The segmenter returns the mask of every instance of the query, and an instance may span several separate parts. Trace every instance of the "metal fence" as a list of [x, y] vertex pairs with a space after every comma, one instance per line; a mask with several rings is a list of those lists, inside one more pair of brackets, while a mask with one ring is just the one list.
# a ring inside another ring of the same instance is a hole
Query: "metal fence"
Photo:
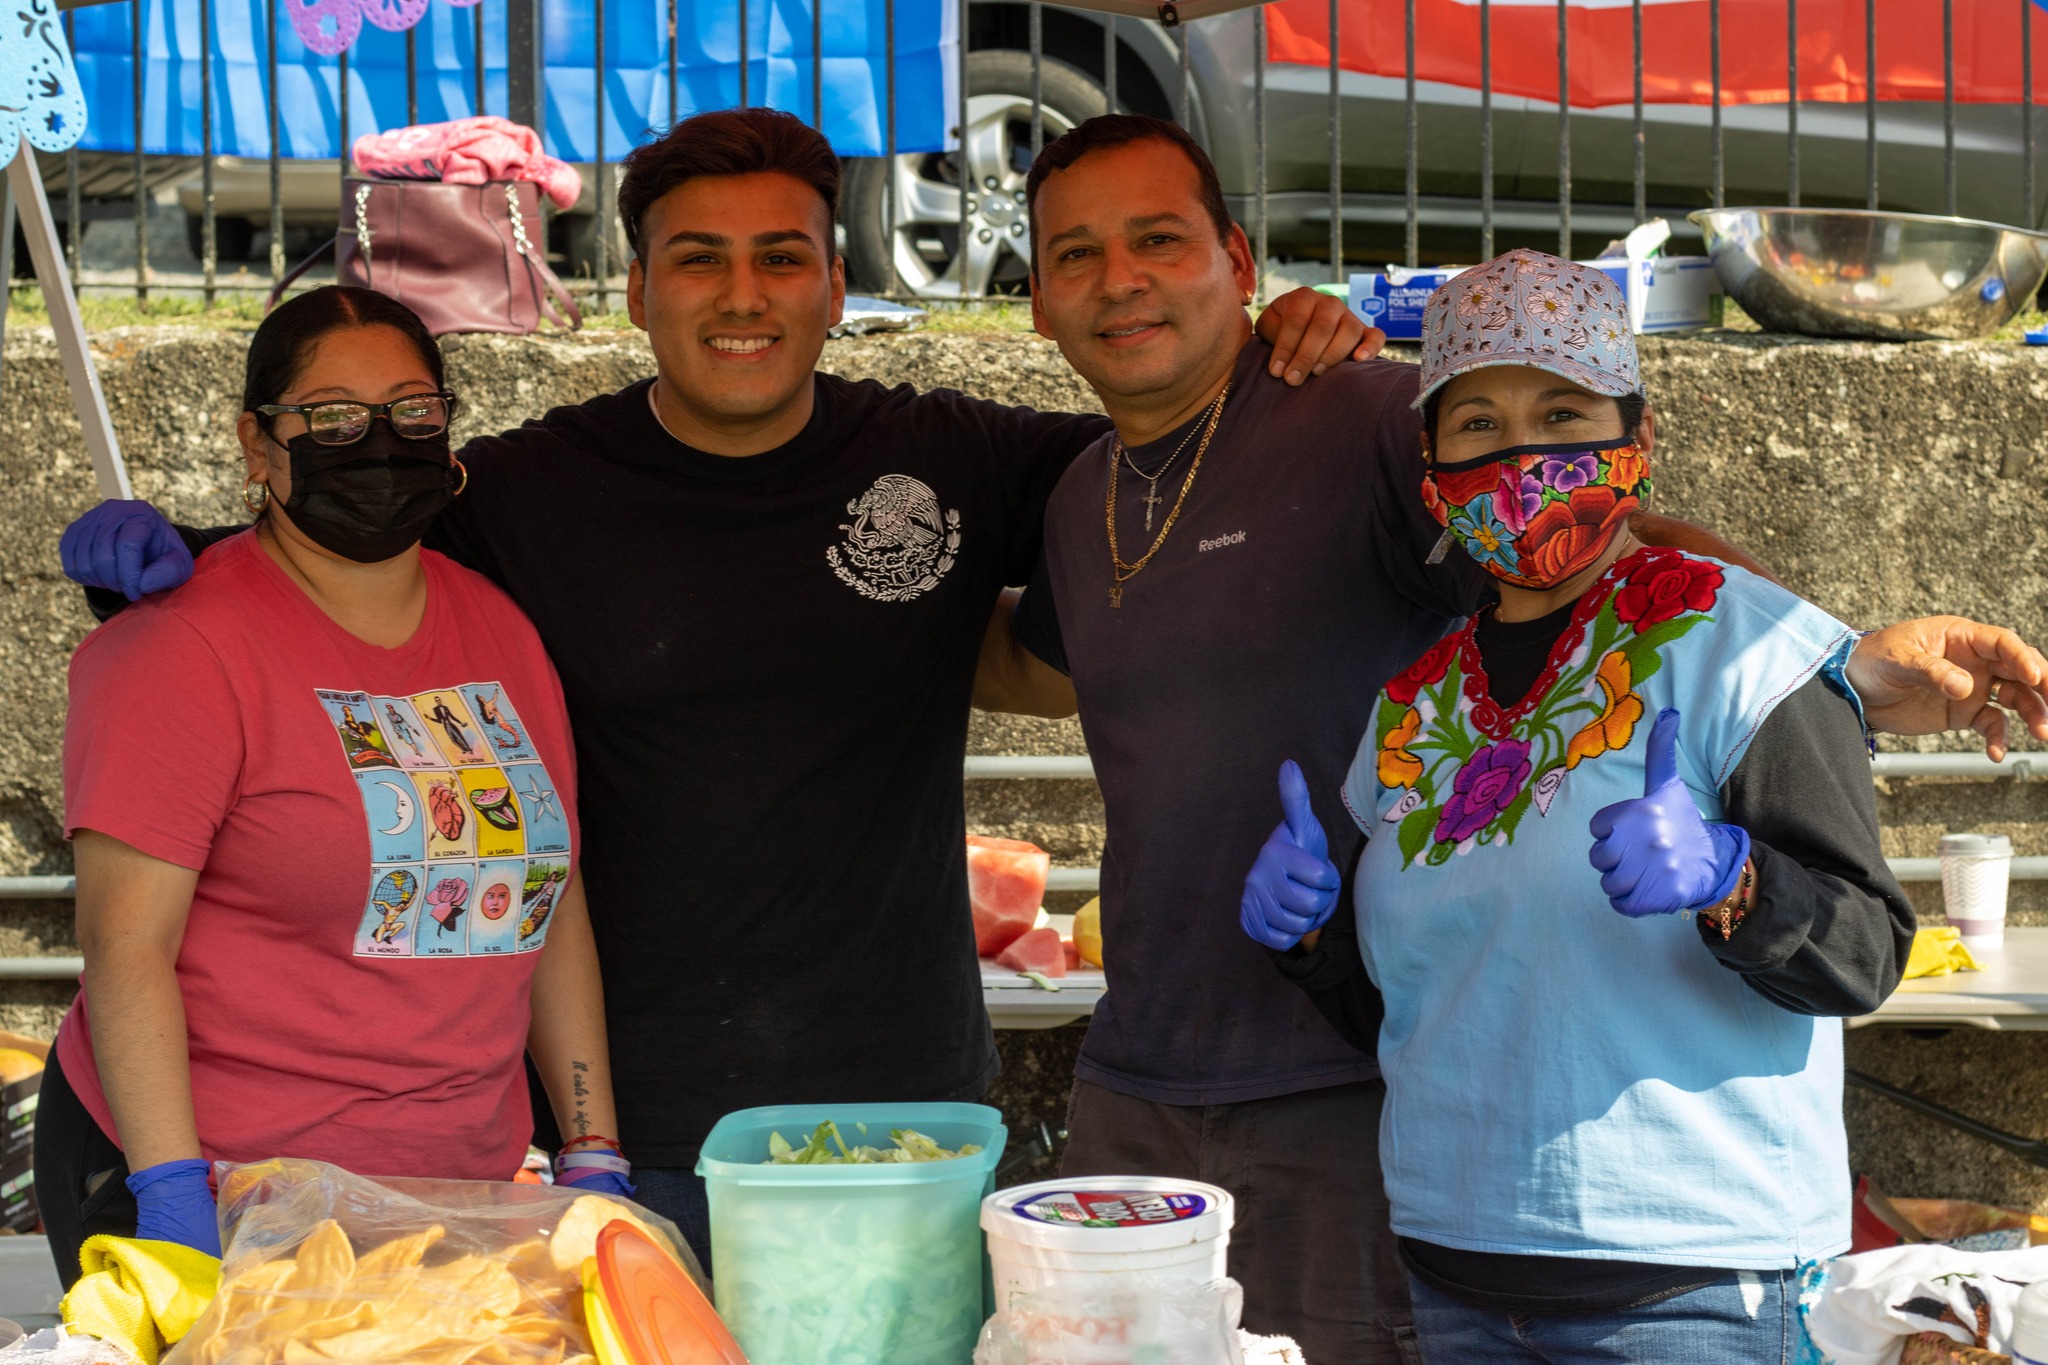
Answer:
[[[2043, 755], [2020, 752], [1997, 764], [1982, 753], [1878, 753], [1872, 759], [1873, 780], [1960, 778], [1979, 781], [2011, 780], [2022, 784], [2042, 777]], [[1095, 768], [1087, 755], [976, 755], [965, 758], [964, 775], [968, 780], [1095, 780]], [[75, 897], [75, 877], [59, 874], [0, 877], [0, 900], [57, 900]], [[0, 978], [75, 978], [83, 969], [80, 957], [0, 959]], [[1099, 891], [1100, 868], [1092, 866], [1061, 866], [1050, 871], [1049, 891]], [[1939, 857], [1892, 857], [1886, 861], [1896, 877], [1905, 882], [1932, 882], [1940, 880]], [[2048, 857], [2014, 857], [2009, 874], [2017, 881], [2048, 881]]]
[[[540, 0], [486, 0], [472, 8], [473, 112], [486, 111], [485, 5], [505, 5], [505, 99], [496, 112], [541, 127], [547, 102]], [[1423, 201], [1422, 123], [1429, 106], [1419, 95], [1417, 69], [1417, 0], [1404, 0], [1402, 256], [1410, 266], [1422, 260], [1424, 232], [1443, 216]], [[147, 221], [154, 189], [192, 167], [192, 159], [165, 159], [141, 151], [148, 99], [143, 24], [134, 22], [134, 152], [125, 177], [132, 198], [135, 298], [147, 301], [152, 289]], [[605, 0], [591, 0], [595, 7], [595, 228], [588, 290], [602, 311], [614, 287], [613, 163], [627, 148], [606, 145]], [[1494, 255], [1499, 220], [1494, 64], [1497, 0], [1478, 0], [1477, 231], [1480, 257]], [[1327, 0], [1328, 261], [1335, 281], [1346, 274], [1345, 73], [1340, 62], [1344, 0]], [[1252, 159], [1247, 226], [1261, 261], [1269, 249], [1269, 86], [1275, 73], [1301, 69], [1267, 62], [1270, 17], [1264, 7], [1250, 15]], [[1555, 212], [1558, 250], [1569, 257], [1574, 246], [1573, 123], [1595, 114], [1569, 104], [1574, 60], [1567, 0], [1557, 0], [1556, 61]], [[199, 63], [200, 292], [210, 305], [222, 287], [215, 191], [215, 97], [212, 62]], [[1986, 0], [2018, 6], [2021, 71], [2013, 221], [2031, 227], [2037, 219], [2032, 0]], [[266, 0], [264, 42], [269, 129], [269, 278], [277, 282], [286, 268], [278, 87], [279, 0]], [[1000, 250], [988, 227], [975, 227], [977, 195], [998, 187], [967, 182], [965, 147], [956, 153], [958, 298], [984, 297], [990, 288], [978, 258]], [[1941, 0], [1941, 192], [1939, 212], [1957, 212], [1958, 172], [1955, 0]], [[1708, 0], [1710, 183], [1701, 187], [1713, 207], [1725, 201], [1728, 163], [1723, 110], [1723, 0]], [[1864, 202], [1878, 208], [1884, 144], [1879, 134], [1877, 2], [1864, 0]], [[1644, 0], [1633, 0], [1632, 218], [1639, 222], [1651, 212], [1645, 91]], [[1801, 127], [1800, 77], [1798, 0], [1787, 0], [1784, 15], [1790, 99], [1784, 102], [1785, 202], [1797, 206], [1802, 198]], [[897, 3], [884, 0], [884, 78], [877, 111], [883, 155], [892, 167], [898, 154]], [[1191, 36], [1242, 21], [1235, 16], [1168, 25], [1162, 32], [1178, 52], [1178, 88], [1172, 92], [1172, 114], [1197, 127]], [[1031, 81], [1029, 154], [1035, 157], [1047, 137], [1044, 94], [1047, 4], [1026, 4]], [[1101, 84], [1109, 108], [1119, 108], [1120, 50], [1132, 29], [1160, 29], [1157, 21], [1062, 10], [1102, 29]], [[75, 287], [80, 282], [80, 243], [92, 173], [77, 150], [65, 156], [69, 260]], [[809, 8], [809, 116], [822, 126], [825, 107], [824, 10], [820, 0]], [[890, 246], [887, 293], [903, 292], [895, 262], [899, 188], [894, 172], [884, 176], [883, 237]], [[738, 104], [752, 103], [754, 17], [746, 0], [736, 0], [744, 61], [738, 63]], [[969, 0], [954, 3], [963, 65], [955, 110], [962, 143], [970, 126], [964, 60], [974, 28]], [[407, 122], [419, 115], [417, 30], [405, 33]], [[677, 0], [668, 0], [667, 109], [677, 110]], [[339, 146], [348, 146], [350, 65], [340, 57]], [[201, 34], [211, 33], [210, 0], [189, 0], [198, 6]]]

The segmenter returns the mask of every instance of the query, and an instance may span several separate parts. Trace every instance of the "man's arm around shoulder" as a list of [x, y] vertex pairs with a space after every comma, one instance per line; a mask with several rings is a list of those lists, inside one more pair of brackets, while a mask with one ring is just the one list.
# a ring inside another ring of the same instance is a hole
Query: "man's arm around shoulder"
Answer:
[[1027, 648], [1017, 633], [1014, 616], [1023, 592], [1007, 588], [1000, 596], [985, 633], [974, 683], [973, 706], [985, 711], [1059, 719], [1075, 715], [1078, 701], [1070, 678]]

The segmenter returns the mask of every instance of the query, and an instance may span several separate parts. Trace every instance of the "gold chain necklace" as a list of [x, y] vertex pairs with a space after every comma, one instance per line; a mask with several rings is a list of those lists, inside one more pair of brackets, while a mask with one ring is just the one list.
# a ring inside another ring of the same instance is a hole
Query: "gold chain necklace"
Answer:
[[1126, 563], [1120, 556], [1116, 525], [1117, 487], [1120, 478], [1123, 449], [1120, 437], [1113, 439], [1106, 504], [1106, 524], [1112, 558], [1113, 585], [1109, 590], [1110, 605], [1115, 609], [1121, 606], [1122, 585], [1145, 568], [1162, 546], [1174, 527], [1212, 439], [1218, 427], [1230, 386], [1228, 382], [1216, 400], [1180, 492], [1150, 548], [1136, 563]]
[[[1193, 440], [1197, 431], [1203, 424], [1200, 420], [1190, 425], [1190, 429], [1166, 460], [1155, 470], [1149, 473], [1137, 466], [1128, 449], [1119, 447], [1122, 451], [1122, 463], [1136, 476], [1148, 482], [1148, 494], [1143, 500], [1145, 507], [1145, 532], [1152, 533], [1155, 509], [1163, 500], [1157, 496], [1157, 485]], [[1212, 402], [1211, 408], [1221, 404], [1222, 393]], [[1203, 416], [1210, 410], [1205, 408]]]

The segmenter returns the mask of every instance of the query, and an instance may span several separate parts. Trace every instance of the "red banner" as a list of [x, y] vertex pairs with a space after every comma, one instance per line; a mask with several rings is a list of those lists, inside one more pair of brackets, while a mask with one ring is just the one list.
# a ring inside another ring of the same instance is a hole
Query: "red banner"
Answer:
[[[2035, 0], [1953, 0], [1955, 93], [1958, 101], [2017, 104], [2021, 98], [2022, 8]], [[1653, 104], [1709, 104], [1713, 100], [1708, 0], [1656, 0], [1643, 6], [1644, 98]], [[1798, 5], [1799, 99], [1820, 102], [1861, 102], [1868, 88], [1864, 0], [1801, 0]], [[1721, 0], [1723, 104], [1780, 103], [1788, 99], [1787, 0]], [[1940, 101], [1943, 97], [1942, 0], [1877, 0], [1877, 95], [1880, 100]], [[1583, 107], [1626, 105], [1633, 99], [1632, 8], [1610, 1], [1570, 5], [1567, 10], [1571, 105]], [[1558, 96], [1558, 7], [1555, 3], [1495, 0], [1491, 12], [1492, 87], [1495, 93], [1555, 102]], [[1480, 87], [1480, 11], [1474, 0], [1416, 0], [1417, 78], [1470, 88]], [[1341, 64], [1346, 70], [1391, 77], [1405, 76], [1404, 0], [1341, 0]], [[1270, 55], [1274, 61], [1328, 66], [1328, 0], [1281, 0], [1268, 6]], [[2035, 12], [2035, 98], [2048, 103], [2048, 13]]]

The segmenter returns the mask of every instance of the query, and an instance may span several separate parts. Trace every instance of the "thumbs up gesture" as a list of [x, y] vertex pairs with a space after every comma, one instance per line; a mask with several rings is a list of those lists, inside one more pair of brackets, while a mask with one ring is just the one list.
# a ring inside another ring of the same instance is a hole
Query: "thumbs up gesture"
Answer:
[[1710, 907], [1731, 895], [1750, 853], [1750, 836], [1738, 826], [1705, 821], [1677, 772], [1676, 742], [1681, 713], [1668, 707], [1660, 712], [1649, 734], [1644, 796], [1606, 806], [1594, 815], [1588, 827], [1594, 841], [1588, 857], [1601, 874], [1601, 886], [1616, 911], [1631, 918]]
[[1329, 861], [1327, 836], [1313, 813], [1306, 782], [1298, 765], [1290, 759], [1280, 767], [1279, 788], [1284, 817], [1262, 847], [1245, 883], [1240, 912], [1241, 927], [1255, 941], [1281, 952], [1293, 947], [1306, 934], [1321, 927], [1335, 911], [1342, 880], [1339, 870]]

